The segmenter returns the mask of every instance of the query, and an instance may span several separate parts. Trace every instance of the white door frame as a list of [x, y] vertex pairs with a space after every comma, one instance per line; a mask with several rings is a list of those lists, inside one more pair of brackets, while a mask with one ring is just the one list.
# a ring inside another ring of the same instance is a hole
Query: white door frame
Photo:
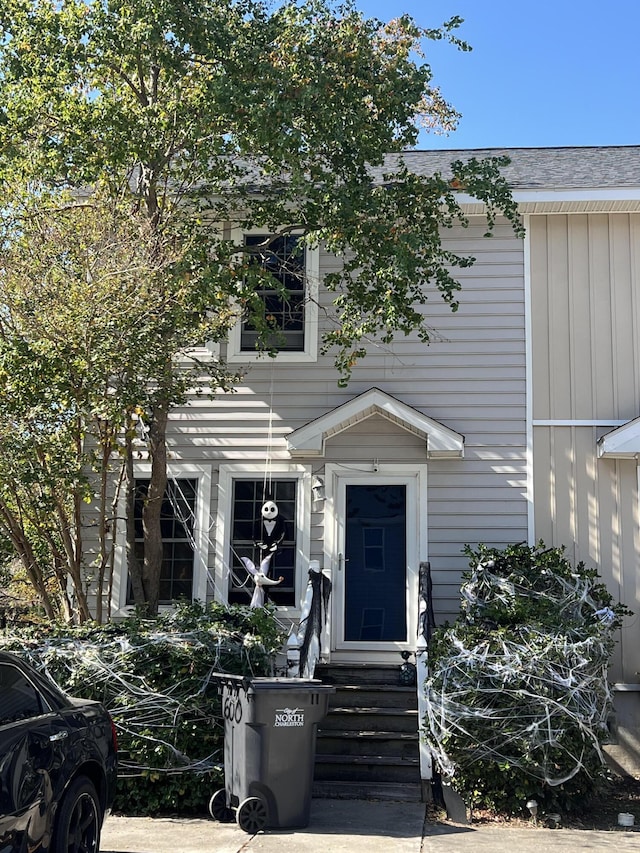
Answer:
[[[325, 469], [325, 518], [324, 565], [331, 568], [332, 579], [331, 650], [332, 658], [359, 661], [394, 657], [405, 648], [414, 652], [417, 633], [419, 566], [420, 562], [428, 559], [427, 510], [427, 464], [382, 464], [368, 470], [337, 464], [326, 464]], [[349, 642], [344, 639], [345, 596], [344, 567], [341, 563], [344, 547], [345, 528], [344, 523], [346, 487], [349, 483], [390, 483], [406, 485], [407, 551], [406, 597], [407, 617], [407, 642]]]

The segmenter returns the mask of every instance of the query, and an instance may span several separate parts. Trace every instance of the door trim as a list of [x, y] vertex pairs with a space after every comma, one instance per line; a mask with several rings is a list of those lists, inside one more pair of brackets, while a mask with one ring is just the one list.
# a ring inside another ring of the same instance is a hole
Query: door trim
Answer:
[[[407, 649], [414, 651], [417, 633], [419, 563], [428, 559], [427, 491], [427, 464], [381, 464], [362, 470], [343, 465], [327, 464], [325, 468], [325, 517], [324, 566], [330, 567], [333, 580], [331, 625], [331, 658], [355, 661], [363, 661], [373, 658], [390, 657], [394, 659], [398, 652]], [[386, 482], [404, 484], [407, 488], [407, 578], [406, 595], [407, 617], [407, 642], [380, 642], [344, 641], [344, 574], [340, 565], [340, 554], [344, 554], [344, 513], [346, 485], [354, 483], [362, 484], [367, 483], [376, 484]]]

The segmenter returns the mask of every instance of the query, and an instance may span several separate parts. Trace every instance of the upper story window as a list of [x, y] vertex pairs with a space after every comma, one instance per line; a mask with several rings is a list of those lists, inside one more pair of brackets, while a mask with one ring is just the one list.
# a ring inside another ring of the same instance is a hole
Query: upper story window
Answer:
[[[306, 246], [300, 234], [271, 235], [267, 233], [257, 232], [236, 236], [249, 250], [251, 262], [260, 265], [269, 275], [257, 292], [262, 301], [265, 323], [274, 332], [264, 344], [274, 347], [276, 360], [291, 362], [315, 361], [317, 357], [318, 321], [317, 301], [319, 274], [319, 249]], [[265, 355], [256, 348], [259, 331], [251, 318], [244, 317], [231, 331], [228, 344], [227, 361], [234, 363], [264, 359]]]
[[[268, 327], [274, 331], [268, 342], [281, 351], [304, 352], [305, 278], [305, 247], [298, 235], [275, 236], [251, 234], [245, 236], [245, 244], [252, 249], [250, 260], [269, 273], [272, 283], [266, 282], [259, 292], [264, 308], [264, 317]], [[243, 320], [241, 334], [241, 350], [255, 352], [258, 332], [250, 320]]]

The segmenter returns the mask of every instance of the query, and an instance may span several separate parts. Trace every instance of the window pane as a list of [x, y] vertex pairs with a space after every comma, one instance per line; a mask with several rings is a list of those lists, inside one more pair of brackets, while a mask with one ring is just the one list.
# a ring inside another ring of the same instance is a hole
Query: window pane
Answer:
[[249, 521], [235, 521], [233, 525], [233, 540], [252, 540], [255, 524], [253, 518]]
[[256, 482], [252, 480], [237, 480], [234, 484], [235, 501], [248, 501], [253, 502], [256, 494]]
[[[258, 566], [263, 555], [256, 545], [256, 536], [260, 533], [261, 513], [263, 502], [264, 480], [234, 480], [231, 530], [232, 538], [229, 564], [232, 568], [229, 587], [229, 603], [249, 604], [254, 590], [253, 580], [241, 561], [240, 557], [247, 557]], [[284, 522], [284, 536], [270, 562], [267, 574], [271, 578], [283, 577], [282, 584], [265, 588], [265, 599], [282, 606], [292, 606], [296, 602], [295, 579], [296, 555], [296, 495], [297, 481], [292, 479], [271, 482], [270, 495], [278, 507], [278, 515]], [[250, 502], [245, 499], [248, 494], [253, 495]], [[238, 518], [236, 514], [238, 509], [242, 518]], [[251, 512], [247, 518], [247, 507]]]
[[[255, 248], [251, 261], [262, 266], [287, 292], [281, 293], [275, 284], [271, 288], [267, 282], [258, 292], [264, 303], [265, 318], [274, 332], [272, 338], [263, 343], [284, 351], [304, 351], [304, 339], [305, 247], [300, 237], [296, 235], [272, 237], [268, 235], [245, 235], [245, 245]], [[255, 349], [259, 334], [250, 320], [245, 320], [241, 332], [241, 349], [246, 351]]]
[[[160, 604], [168, 604], [180, 597], [191, 599], [193, 590], [194, 548], [193, 533], [195, 526], [197, 479], [176, 479], [168, 482], [161, 510], [161, 531], [163, 543], [163, 563], [161, 571], [160, 596]], [[141, 562], [144, 557], [144, 545], [142, 531], [142, 512], [144, 499], [150, 480], [137, 480], [136, 485], [135, 518], [136, 542], [136, 557]], [[132, 586], [129, 580], [127, 599], [127, 604], [133, 604]]]

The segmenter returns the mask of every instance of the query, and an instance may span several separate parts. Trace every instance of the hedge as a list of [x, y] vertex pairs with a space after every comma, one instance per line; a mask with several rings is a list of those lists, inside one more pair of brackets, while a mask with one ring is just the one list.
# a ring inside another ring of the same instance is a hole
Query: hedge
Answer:
[[533, 548], [521, 543], [497, 551], [482, 545], [477, 549], [466, 548], [471, 568], [463, 577], [461, 613], [455, 623], [437, 629], [430, 643], [427, 694], [427, 741], [441, 774], [455, 785], [470, 806], [487, 807], [514, 814], [527, 814], [526, 802], [535, 799], [542, 811], [562, 811], [584, 805], [589, 795], [595, 794], [607, 775], [602, 748], [609, 736], [608, 722], [613, 702], [606, 672], [622, 620], [628, 609], [615, 603], [593, 569], [571, 565], [560, 548], [546, 548], [542, 542]]
[[223, 728], [217, 684], [211, 673], [220, 672], [252, 676], [273, 675], [273, 660], [286, 638], [271, 609], [250, 609], [243, 606], [179, 605], [174, 611], [150, 621], [135, 615], [103, 626], [88, 624], [76, 628], [61, 624], [31, 627], [6, 628], [0, 636], [0, 648], [20, 654], [71, 695], [100, 700], [112, 715], [119, 735], [119, 775], [115, 811], [131, 815], [184, 814], [204, 813], [212, 792], [223, 784]]

